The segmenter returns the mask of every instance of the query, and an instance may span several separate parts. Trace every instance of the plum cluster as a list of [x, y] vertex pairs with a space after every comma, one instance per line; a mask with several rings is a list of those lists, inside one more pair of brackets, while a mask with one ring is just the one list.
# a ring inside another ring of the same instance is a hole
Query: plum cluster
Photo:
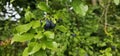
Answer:
[[56, 26], [51, 20], [46, 20], [46, 25], [45, 23], [44, 28], [45, 30], [52, 29]]

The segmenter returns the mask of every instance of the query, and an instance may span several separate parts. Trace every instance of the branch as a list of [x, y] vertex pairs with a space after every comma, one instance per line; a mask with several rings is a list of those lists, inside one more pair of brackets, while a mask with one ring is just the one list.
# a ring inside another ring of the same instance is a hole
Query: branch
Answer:
[[112, 1], [108, 0], [108, 4], [106, 6], [105, 11], [104, 24], [104, 31], [107, 35], [111, 36], [111, 35], [107, 30], [108, 21], [107, 18], [108, 11], [110, 4], [110, 2]]

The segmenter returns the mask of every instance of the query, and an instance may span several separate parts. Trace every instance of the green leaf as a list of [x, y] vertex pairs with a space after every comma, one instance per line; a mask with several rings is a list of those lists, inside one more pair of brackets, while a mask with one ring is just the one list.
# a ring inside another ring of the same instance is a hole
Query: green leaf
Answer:
[[26, 32], [30, 29], [32, 25], [29, 23], [28, 24], [20, 25], [16, 27], [17, 32], [21, 34]]
[[75, 12], [81, 16], [85, 16], [88, 10], [88, 6], [83, 4], [82, 2], [81, 4], [79, 0], [74, 0], [72, 3], [73, 9]]
[[35, 46], [37, 42], [30, 42], [29, 44], [28, 42], [28, 47], [34, 47], [34, 44]]
[[44, 41], [44, 43], [46, 46], [46, 48], [51, 49], [53, 49], [53, 46], [52, 41]]
[[42, 41], [41, 39], [41, 48], [45, 50], [47, 48], [46, 44], [45, 44], [47, 40], [43, 39]]
[[58, 46], [59, 45], [55, 42], [52, 42], [52, 44], [54, 49], [52, 50], [56, 50]]
[[46, 11], [50, 10], [49, 9], [45, 2], [41, 2], [36, 6], [41, 10]]
[[104, 42], [100, 42], [100, 43], [96, 45], [101, 46], [103, 46], [101, 47], [106, 46], [106, 43]]
[[41, 39], [43, 36], [42, 32], [38, 32], [37, 35], [34, 36], [35, 39]]
[[[97, 37], [94, 37], [86, 39], [86, 42], [89, 44], [95, 44], [99, 42], [99, 38]], [[92, 40], [97, 40], [95, 41]]]
[[40, 50], [33, 55], [35, 56], [47, 56], [46, 52], [44, 50]]
[[117, 5], [119, 5], [119, 0], [114, 0], [114, 3]]
[[46, 31], [45, 30], [44, 35], [49, 38], [54, 39], [54, 33], [50, 31]]
[[86, 55], [86, 51], [85, 50], [81, 48], [80, 50], [79, 48], [79, 53], [81, 56], [85, 56]]
[[53, 50], [56, 50], [58, 45], [57, 43], [51, 40], [41, 39], [41, 45], [43, 49], [47, 49], [46, 48]]
[[62, 32], [66, 32], [67, 30], [67, 28], [62, 25], [60, 26], [55, 27]]
[[28, 47], [24, 49], [22, 56], [28, 56]]
[[47, 39], [42, 39], [41, 41], [41, 45], [42, 49], [46, 50], [44, 49], [46, 49], [48, 45], [47, 45], [50, 41], [45, 40]]
[[41, 46], [40, 44], [36, 43], [36, 45], [35, 43], [33, 48], [29, 53], [29, 55], [31, 55], [35, 53], [40, 50]]
[[16, 0], [10, 0], [10, 3], [14, 2]]
[[34, 34], [27, 33], [25, 34], [21, 34], [23, 35], [17, 34], [15, 34], [12, 40], [12, 42], [16, 41], [17, 42], [23, 42], [31, 40], [34, 36]]
[[33, 18], [35, 18], [35, 16], [32, 12], [28, 11], [26, 11], [25, 16], [25, 20], [28, 21], [29, 21]]
[[38, 27], [40, 27], [40, 21], [33, 21], [31, 22], [32, 24], [32, 28], [34, 29]]
[[43, 49], [47, 49], [46, 48], [53, 50], [56, 50], [58, 45], [57, 43], [52, 41], [46, 40], [45, 39], [41, 41], [41, 45]]

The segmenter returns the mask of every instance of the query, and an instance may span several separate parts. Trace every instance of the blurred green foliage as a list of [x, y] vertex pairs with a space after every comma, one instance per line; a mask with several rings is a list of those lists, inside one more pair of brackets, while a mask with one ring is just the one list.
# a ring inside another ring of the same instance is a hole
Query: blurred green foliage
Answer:
[[103, 1], [105, 0], [100, 1], [96, 0], [96, 5], [93, 5], [93, 4], [92, 0], [9, 0], [11, 1], [5, 0], [0, 0], [0, 11], [4, 10], [3, 9], [3, 5], [7, 4], [6, 3], [6, 2], [10, 2], [14, 5], [12, 6], [19, 6], [23, 8], [23, 10], [20, 14], [22, 18], [18, 21], [20, 22], [12, 22], [8, 20], [2, 21], [1, 19], [0, 24], [0, 56], [119, 56], [120, 54], [120, 37], [119, 39], [120, 28], [119, 23], [120, 25], [120, 11], [119, 6], [120, 8], [119, 0], [113, 0]]

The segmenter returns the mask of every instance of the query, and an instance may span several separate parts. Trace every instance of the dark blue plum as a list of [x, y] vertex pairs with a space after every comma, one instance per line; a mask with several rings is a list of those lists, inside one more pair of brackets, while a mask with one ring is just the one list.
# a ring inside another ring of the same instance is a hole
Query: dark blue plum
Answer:
[[50, 21], [48, 20], [46, 20], [46, 24], [44, 25], [44, 29], [47, 30], [50, 28]]
[[51, 20], [46, 20], [46, 25], [45, 23], [44, 28], [45, 30], [52, 29], [56, 26]]
[[117, 47], [113, 46], [110, 48], [114, 51], [117, 49], [115, 48]]
[[50, 28], [53, 29], [56, 25], [51, 21], [50, 22]]
[[76, 37], [76, 34], [74, 33], [70, 35], [74, 36], [72, 37]]

